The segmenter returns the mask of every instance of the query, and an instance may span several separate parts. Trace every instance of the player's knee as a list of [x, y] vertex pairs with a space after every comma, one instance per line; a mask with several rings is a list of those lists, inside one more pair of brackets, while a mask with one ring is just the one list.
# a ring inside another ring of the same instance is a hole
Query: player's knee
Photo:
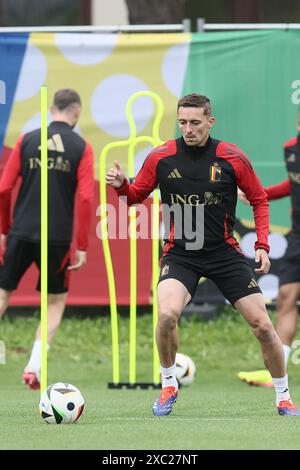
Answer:
[[270, 320], [268, 319], [259, 319], [255, 321], [253, 326], [252, 326], [254, 334], [257, 338], [259, 341], [267, 343], [269, 342], [273, 342], [275, 334], [275, 331], [273, 326]]
[[66, 294], [49, 294], [48, 297], [48, 306], [52, 306], [60, 309], [65, 305], [66, 299]]
[[166, 329], [172, 329], [176, 328], [178, 316], [178, 313], [174, 307], [170, 306], [166, 307], [159, 310], [158, 318], [158, 322], [160, 327]]
[[9, 301], [8, 300], [12, 293], [12, 291], [8, 291], [1, 288], [0, 289], [0, 300], [3, 302]]
[[296, 302], [297, 298], [291, 290], [284, 288], [280, 288], [278, 296], [276, 302], [277, 309], [281, 311], [281, 310], [285, 310], [285, 307], [288, 311]]

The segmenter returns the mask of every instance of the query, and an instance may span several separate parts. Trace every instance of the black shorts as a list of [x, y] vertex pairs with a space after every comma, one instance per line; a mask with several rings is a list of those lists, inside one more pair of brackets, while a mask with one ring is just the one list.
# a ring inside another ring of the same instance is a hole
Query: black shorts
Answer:
[[300, 282], [300, 235], [296, 235], [291, 233], [287, 237], [288, 245], [285, 254], [280, 263], [279, 272], [278, 271], [279, 279], [279, 286], [290, 283]]
[[[0, 267], [0, 287], [11, 292], [16, 289], [22, 277], [34, 261], [40, 271], [40, 255], [41, 245], [37, 243], [20, 240], [10, 235], [7, 239], [7, 244], [2, 265]], [[69, 285], [69, 272], [67, 269], [70, 264], [70, 245], [56, 245], [50, 244], [48, 247], [48, 293], [57, 294], [67, 292]], [[39, 275], [37, 290], [40, 290], [40, 277]]]
[[200, 278], [204, 277], [212, 280], [220, 290], [226, 299], [234, 306], [234, 303], [241, 298], [256, 293], [262, 293], [256, 281], [254, 274], [244, 255], [228, 244], [224, 244], [222, 247], [212, 251], [208, 251], [198, 256], [192, 256], [185, 252], [167, 253], [161, 262], [161, 268], [160, 277], [158, 282], [171, 278], [178, 280], [185, 286], [191, 295], [192, 298], [197, 288]]

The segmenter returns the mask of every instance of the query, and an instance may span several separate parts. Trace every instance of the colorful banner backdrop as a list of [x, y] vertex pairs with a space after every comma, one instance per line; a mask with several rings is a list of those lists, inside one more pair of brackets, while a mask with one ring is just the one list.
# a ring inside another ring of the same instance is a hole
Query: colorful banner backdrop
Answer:
[[4, 137], [6, 133], [8, 121], [13, 104], [16, 88], [20, 74], [20, 70], [23, 60], [28, 38], [28, 34], [8, 34], [2, 35], [0, 33], [0, 73], [1, 87], [0, 110], [0, 149], [2, 148]]
[[[83, 105], [82, 115], [76, 130], [92, 144], [95, 154], [95, 174], [98, 179], [100, 151], [107, 143], [128, 138], [129, 127], [125, 114], [125, 105], [130, 95], [141, 90], [154, 91], [162, 97], [165, 109], [160, 133], [163, 140], [176, 136], [176, 106], [178, 97], [189, 92], [197, 92], [210, 96], [217, 121], [212, 136], [238, 144], [251, 159], [264, 185], [275, 184], [286, 177], [281, 146], [285, 140], [296, 135], [296, 123], [300, 82], [300, 64], [299, 59], [300, 31], [261, 31], [249, 32], [158, 34], [4, 34], [0, 34], [0, 84], [5, 84], [5, 103], [0, 98], [0, 144], [2, 148], [2, 167], [19, 135], [40, 126], [40, 86], [47, 84], [51, 100], [57, 88], [73, 87], [81, 94]], [[99, 203], [98, 181], [95, 181], [95, 219], [92, 227], [88, 266], [84, 270], [73, 275], [69, 300], [72, 304], [108, 304], [108, 290], [101, 243], [96, 234], [97, 223], [96, 210]], [[129, 240], [116, 240], [111, 243], [113, 260], [117, 263], [115, 267], [118, 300], [119, 304], [129, 304]], [[274, 259], [280, 259], [287, 244], [283, 235], [289, 227], [289, 198], [271, 204], [271, 222], [275, 233], [271, 240]], [[140, 240], [138, 244], [140, 258], [138, 262], [138, 304], [151, 303], [151, 240]], [[144, 135], [151, 135], [151, 127], [155, 113], [155, 106], [150, 98], [141, 98], [134, 103], [133, 112], [138, 132]], [[38, 297], [34, 290], [36, 273], [33, 267], [25, 277], [13, 299], [15, 304], [38, 303]], [[253, 235], [252, 214], [249, 208], [239, 204], [238, 212], [246, 231], [240, 242], [247, 256], [253, 257]], [[276, 297], [278, 280], [275, 272], [262, 280], [267, 298]], [[149, 149], [146, 145], [136, 148], [135, 171], [139, 169]], [[127, 154], [125, 149], [112, 152], [109, 157], [108, 166], [116, 157], [127, 169]], [[108, 192], [108, 200], [116, 204], [114, 192]]]

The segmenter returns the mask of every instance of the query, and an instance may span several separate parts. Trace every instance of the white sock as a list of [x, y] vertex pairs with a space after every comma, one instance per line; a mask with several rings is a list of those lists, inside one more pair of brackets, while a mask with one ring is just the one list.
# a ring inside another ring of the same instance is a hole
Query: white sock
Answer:
[[174, 386], [177, 391], [178, 387], [178, 383], [176, 377], [176, 363], [174, 363], [171, 367], [167, 368], [160, 366], [161, 373], [162, 379], [162, 388], [170, 386]]
[[278, 406], [279, 402], [283, 400], [285, 401], [290, 399], [290, 397], [288, 385], [288, 378], [287, 373], [284, 377], [280, 378], [272, 378], [276, 394], [276, 406]]
[[[41, 360], [42, 344], [41, 340], [36, 340], [34, 343], [29, 361], [26, 367], [25, 368], [25, 372], [33, 372], [39, 375], [40, 374], [41, 364]], [[48, 343], [47, 346], [47, 351], [48, 351], [50, 347]]]
[[291, 347], [285, 344], [283, 344], [284, 357], [285, 361], [285, 367], [287, 367], [288, 360], [291, 352]]

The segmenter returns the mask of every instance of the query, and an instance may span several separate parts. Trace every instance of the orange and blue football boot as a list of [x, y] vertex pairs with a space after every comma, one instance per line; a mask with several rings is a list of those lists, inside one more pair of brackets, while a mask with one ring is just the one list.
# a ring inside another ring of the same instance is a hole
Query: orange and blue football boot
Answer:
[[39, 390], [40, 388], [40, 382], [38, 377], [36, 373], [32, 372], [24, 372], [22, 377], [23, 381], [24, 384], [28, 385], [29, 389], [35, 390]]
[[299, 416], [300, 416], [300, 410], [297, 409], [290, 399], [288, 400], [284, 400], [280, 401], [277, 407], [279, 415]]
[[174, 386], [169, 386], [163, 388], [159, 397], [155, 402], [153, 406], [153, 414], [156, 416], [165, 416], [170, 414], [172, 410], [174, 404], [176, 403], [178, 392]]

